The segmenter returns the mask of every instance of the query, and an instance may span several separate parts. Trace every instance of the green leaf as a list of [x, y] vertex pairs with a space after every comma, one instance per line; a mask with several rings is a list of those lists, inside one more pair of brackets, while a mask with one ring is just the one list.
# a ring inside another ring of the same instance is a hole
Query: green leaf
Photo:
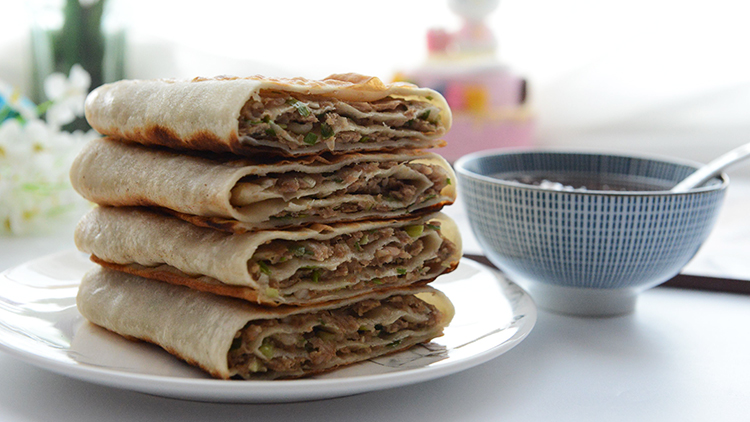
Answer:
[[54, 101], [50, 100], [47, 101], [40, 104], [36, 107], [36, 111], [37, 115], [41, 115], [45, 113], [54, 103]]
[[10, 105], [6, 103], [3, 106], [0, 110], [0, 122], [2, 122], [11, 116], [12, 112], [14, 112], [14, 111], [10, 106]]

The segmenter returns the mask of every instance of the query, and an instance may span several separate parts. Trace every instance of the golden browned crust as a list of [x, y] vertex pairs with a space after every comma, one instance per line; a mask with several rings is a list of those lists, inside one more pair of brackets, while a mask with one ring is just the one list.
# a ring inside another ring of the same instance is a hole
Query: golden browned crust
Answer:
[[358, 143], [335, 148], [331, 152], [336, 155], [362, 151], [394, 151], [400, 148], [417, 149], [437, 148], [446, 145], [440, 138], [450, 129], [452, 119], [447, 102], [438, 92], [406, 83], [384, 83], [376, 77], [353, 74], [337, 74], [318, 81], [303, 78], [235, 77], [196, 78], [192, 80], [124, 80], [98, 87], [87, 97], [85, 112], [89, 124], [99, 132], [119, 140], [127, 140], [147, 145], [155, 145], [181, 150], [200, 150], [248, 156], [271, 156], [287, 157], [319, 154], [326, 151], [324, 147], [291, 149], [281, 145], [248, 145], [241, 139], [238, 118], [243, 105], [251, 99], [259, 99], [261, 91], [267, 90], [306, 95], [319, 95], [344, 101], [376, 101], [387, 97], [425, 101], [442, 110], [440, 123], [435, 131], [413, 138], [394, 139], [383, 143]]
[[228, 285], [212, 278], [206, 276], [192, 277], [178, 270], [163, 265], [159, 267], [145, 267], [132, 264], [125, 265], [109, 262], [101, 259], [94, 255], [89, 258], [94, 262], [106, 268], [172, 284], [184, 286], [196, 290], [224, 296], [232, 297], [268, 306], [278, 306], [280, 303], [272, 302], [266, 302], [259, 298], [256, 290], [248, 287]]
[[[158, 347], [169, 353], [175, 357], [192, 366], [198, 367], [207, 373], [212, 377], [218, 379], [230, 380], [233, 379], [212, 368], [186, 356], [174, 348], [162, 345], [157, 341], [147, 336], [140, 337], [136, 337], [120, 334], [105, 327], [89, 322], [90, 323], [106, 330], [109, 332], [123, 337], [130, 341], [139, 342], [146, 342]], [[331, 372], [345, 366], [353, 365], [350, 363], [342, 363], [342, 364], [327, 368], [311, 371], [299, 375], [276, 378], [277, 380], [303, 378]], [[427, 343], [425, 341], [412, 344], [405, 342], [390, 348], [388, 352], [377, 356], [382, 357], [401, 352], [421, 343]], [[443, 335], [442, 330], [439, 334], [434, 336], [433, 339]]]
[[223, 376], [220, 372], [208, 367], [193, 359], [187, 357], [172, 347], [164, 346], [148, 336], [136, 337], [119, 333], [101, 325], [89, 321], [90, 324], [103, 329], [110, 333], [117, 335], [124, 338], [129, 341], [136, 342], [144, 342], [149, 343], [162, 349], [168, 353], [190, 365], [197, 367], [208, 373], [211, 377], [219, 379], [230, 379], [227, 377]]
[[[208, 276], [191, 276], [174, 268], [164, 265], [157, 267], [145, 267], [135, 264], [124, 265], [105, 261], [94, 255], [90, 255], [91, 261], [106, 268], [158, 281], [187, 287], [195, 290], [238, 299], [270, 307], [286, 306], [301, 307], [316, 307], [323, 306], [341, 301], [342, 300], [333, 300], [308, 304], [280, 303], [261, 299], [257, 291], [249, 287], [228, 285]], [[341, 299], [349, 301], [360, 296], [372, 295], [371, 293], [402, 289], [406, 286], [385, 286], [387, 287], [363, 290], [360, 294]], [[435, 280], [438, 276], [408, 285], [408, 288], [416, 288], [424, 286]], [[458, 261], [451, 263], [440, 276], [454, 271], [458, 265]]]

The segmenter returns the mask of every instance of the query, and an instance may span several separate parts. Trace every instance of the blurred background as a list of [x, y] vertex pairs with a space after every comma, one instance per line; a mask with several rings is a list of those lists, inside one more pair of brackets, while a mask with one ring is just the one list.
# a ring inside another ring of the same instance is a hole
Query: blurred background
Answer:
[[[740, 0], [689, 1], [663, 0], [602, 1], [598, 0], [502, 0], [485, 21], [498, 40], [497, 59], [528, 81], [528, 103], [536, 117], [535, 144], [598, 147], [668, 154], [704, 161], [746, 141], [750, 122], [750, 3]], [[426, 32], [432, 28], [459, 29], [462, 19], [452, 11], [445, 0], [381, 0], [377, 2], [326, 0], [311, 2], [285, 0], [265, 1], [220, 0], [186, 3], [163, 0], [104, 0], [112, 8], [107, 25], [125, 30], [125, 78], [150, 78], [256, 74], [320, 78], [332, 73], [353, 71], [391, 80], [397, 72], [420, 66], [427, 57]], [[54, 17], [39, 14], [39, 5], [61, 4], [66, 1], [3, 1], [4, 24], [0, 27], [0, 79], [31, 93], [31, 35], [33, 24], [50, 25]]]
[[[92, 75], [91, 89], [101, 80], [127, 78], [191, 78], [197, 76], [235, 75], [298, 76], [321, 78], [333, 73], [355, 72], [377, 76], [384, 80], [421, 80], [442, 73], [449, 81], [432, 82], [449, 100], [457, 118], [466, 117], [466, 125], [452, 135], [474, 140], [471, 130], [488, 129], [483, 132], [496, 135], [523, 121], [525, 130], [468, 145], [473, 149], [521, 145], [588, 148], [675, 156], [705, 162], [747, 141], [750, 130], [750, 3], [742, 0], [634, 0], [623, 2], [592, 0], [382, 0], [375, 2], [328, 0], [309, 2], [286, 0], [263, 1], [215, 0], [208, 2], [179, 2], [163, 0], [2, 0], [3, 23], [0, 27], [0, 81], [8, 92], [22, 93], [38, 104], [44, 102], [43, 78], [55, 70], [68, 74], [73, 59]], [[492, 103], [494, 91], [470, 85], [476, 70], [513, 78], [514, 100], [498, 105]], [[101, 49], [85, 50], [79, 41], [60, 46], [48, 41], [67, 24], [67, 31]], [[68, 54], [66, 69], [57, 69], [49, 58], [55, 54]], [[750, 176], [750, 166], [738, 167], [730, 173], [734, 177]], [[71, 13], [72, 5], [84, 11], [88, 17]], [[447, 86], [463, 77], [463, 85]], [[476, 43], [460, 44], [462, 37]]]

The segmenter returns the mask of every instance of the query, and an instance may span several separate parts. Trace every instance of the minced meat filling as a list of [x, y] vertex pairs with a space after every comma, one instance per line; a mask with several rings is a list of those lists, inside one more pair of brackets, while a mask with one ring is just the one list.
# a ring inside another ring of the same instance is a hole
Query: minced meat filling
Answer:
[[[303, 280], [321, 282], [333, 277], [342, 277], [365, 269], [397, 265], [405, 262], [422, 252], [424, 246], [419, 236], [426, 230], [440, 230], [439, 224], [434, 223], [395, 228], [390, 227], [342, 235], [325, 241], [313, 240], [296, 241], [276, 240], [259, 247], [248, 265], [250, 273], [255, 279], [259, 279], [263, 273], [269, 277], [269, 286], [273, 288], [284, 288]], [[388, 239], [387, 243], [380, 246], [375, 250], [371, 259], [349, 261], [332, 270], [312, 266], [302, 267], [294, 276], [282, 281], [276, 280], [274, 276], [275, 266], [296, 258], [322, 262], [332, 258], [339, 259], [356, 255], [369, 245], [382, 239]], [[442, 243], [450, 243], [446, 240]]]
[[439, 196], [441, 191], [452, 182], [447, 171], [443, 167], [417, 163], [403, 164], [416, 172], [420, 173], [430, 180], [431, 186], [424, 190], [418, 188], [415, 180], [386, 176], [366, 176], [395, 167], [396, 163], [388, 162], [372, 163], [361, 163], [345, 167], [335, 172], [320, 174], [310, 174], [294, 172], [285, 174], [273, 175], [255, 179], [247, 178], [241, 182], [253, 183], [284, 194], [294, 193], [306, 189], [312, 189], [324, 182], [333, 182], [345, 186], [334, 195], [370, 195], [376, 197], [376, 203], [350, 202], [335, 206], [319, 207], [299, 212], [282, 212], [270, 217], [276, 219], [288, 219], [318, 216], [328, 218], [341, 213], [347, 214], [368, 211], [386, 212], [402, 206], [402, 204], [419, 204]]
[[[397, 129], [425, 133], [437, 131], [440, 109], [426, 102], [400, 100], [388, 97], [374, 102], [345, 102], [330, 98], [316, 96], [292, 95], [280, 92], [262, 91], [260, 101], [252, 100], [245, 104], [240, 114], [239, 123], [239, 132], [241, 137], [249, 137], [261, 141], [265, 140], [280, 141], [292, 148], [307, 147], [324, 141], [332, 149], [332, 143], [377, 142], [403, 137], [383, 128]], [[365, 131], [361, 128], [374, 129]]]
[[[440, 314], [435, 307], [411, 295], [399, 295], [380, 300], [369, 299], [339, 309], [320, 311], [314, 313], [293, 315], [279, 319], [251, 322], [238, 332], [228, 354], [228, 363], [231, 370], [242, 378], [248, 378], [257, 373], [262, 373], [270, 378], [299, 375], [304, 371], [323, 370], [352, 354], [371, 355], [373, 351], [391, 348], [396, 349], [400, 342], [393, 333], [407, 331], [420, 332], [429, 330], [438, 324]], [[401, 315], [405, 314], [417, 316], [414, 318], [391, 318], [396, 314]], [[263, 333], [273, 333], [265, 337]]]
[[[408, 226], [405, 228], [386, 228], [344, 235], [325, 241], [274, 241], [258, 248], [248, 266], [251, 275], [257, 280], [265, 273], [267, 286], [273, 289], [281, 290], [283, 295], [296, 297], [302, 299], [309, 299], [330, 294], [330, 289], [304, 288], [297, 289], [290, 293], [284, 293], [283, 289], [289, 289], [299, 283], [308, 282], [316, 284], [337, 283], [348, 277], [353, 281], [346, 285], [347, 290], [358, 290], [375, 287], [382, 288], [387, 286], [408, 285], [426, 277], [430, 274], [437, 274], [441, 272], [446, 261], [456, 250], [456, 245], [449, 240], [443, 239], [434, 257], [423, 262], [419, 268], [407, 270], [409, 263], [423, 251], [425, 246], [423, 240], [419, 235], [415, 235], [414, 231], [440, 230], [439, 223], [433, 222], [423, 225]], [[295, 258], [300, 258], [323, 262], [329, 259], [339, 259], [355, 255], [368, 245], [384, 238], [391, 240], [377, 247], [370, 259], [357, 258], [344, 261], [333, 269], [315, 265], [302, 266], [292, 276], [278, 279], [273, 275], [279, 271], [276, 266]], [[370, 277], [356, 276], [368, 272]]]

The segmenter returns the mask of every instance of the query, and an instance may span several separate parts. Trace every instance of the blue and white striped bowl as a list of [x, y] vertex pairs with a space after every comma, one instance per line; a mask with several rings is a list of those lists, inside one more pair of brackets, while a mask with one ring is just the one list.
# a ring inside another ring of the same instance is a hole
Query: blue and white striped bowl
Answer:
[[[652, 157], [604, 154], [584, 152], [524, 150], [498, 150], [475, 153], [463, 157], [455, 163], [461, 198], [467, 208], [472, 229], [490, 261], [529, 291], [540, 307], [559, 312], [580, 315], [614, 315], [632, 312], [639, 292], [664, 282], [678, 273], [696, 253], [714, 225], [729, 182], [726, 175], [714, 178], [703, 186], [682, 194], [671, 193], [667, 190], [699, 167], [698, 163]], [[583, 182], [585, 186], [609, 183], [635, 185], [635, 190], [621, 191], [604, 188], [569, 191], [529, 184], [524, 178], [544, 178], [554, 181]], [[644, 190], [645, 185], [655, 186], [657, 190]]]

